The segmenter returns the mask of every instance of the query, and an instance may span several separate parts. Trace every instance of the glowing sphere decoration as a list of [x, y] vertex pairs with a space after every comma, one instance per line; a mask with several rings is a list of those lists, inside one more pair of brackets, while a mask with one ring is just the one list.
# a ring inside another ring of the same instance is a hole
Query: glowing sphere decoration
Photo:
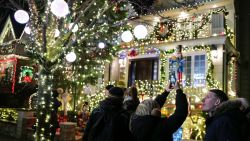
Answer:
[[15, 20], [19, 23], [24, 24], [28, 22], [29, 20], [29, 16], [27, 12], [23, 10], [17, 10], [14, 15]]
[[55, 29], [55, 35], [53, 36], [58, 37], [60, 35], [60, 31], [57, 29]]
[[122, 41], [127, 42], [128, 42], [132, 41], [133, 37], [132, 33], [128, 30], [126, 31], [124, 31], [121, 36]]
[[69, 62], [74, 62], [76, 59], [76, 54], [73, 52], [71, 52], [66, 55], [66, 60]]
[[27, 34], [30, 34], [31, 32], [31, 30], [29, 26], [27, 26], [24, 28], [24, 32]]
[[105, 44], [102, 42], [101, 41], [98, 45], [99, 48], [101, 49], [105, 48]]
[[[77, 32], [78, 30], [78, 26], [79, 25], [75, 24], [73, 30], [72, 28], [72, 32]], [[69, 25], [69, 29], [71, 29], [74, 23], [70, 23]]]
[[65, 17], [69, 12], [69, 8], [67, 3], [63, 0], [54, 0], [51, 4], [51, 12], [55, 15], [60, 18], [63, 17]]
[[133, 31], [136, 38], [138, 39], [142, 39], [146, 37], [148, 33], [147, 28], [143, 25], [137, 25], [134, 29]]

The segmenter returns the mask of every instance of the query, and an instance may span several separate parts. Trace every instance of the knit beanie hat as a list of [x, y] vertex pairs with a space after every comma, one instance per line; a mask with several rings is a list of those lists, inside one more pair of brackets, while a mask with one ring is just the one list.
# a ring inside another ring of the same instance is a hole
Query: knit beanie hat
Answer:
[[222, 102], [227, 101], [229, 99], [227, 95], [221, 90], [217, 89], [210, 89], [212, 90], [208, 90], [210, 91], [214, 93], [215, 93], [215, 94], [221, 101]]
[[113, 87], [109, 90], [109, 94], [112, 96], [119, 98], [123, 98], [124, 94], [124, 92], [122, 88], [118, 87]]
[[108, 85], [106, 87], [105, 86], [106, 90], [110, 90], [113, 86], [114, 87], [113, 85]]

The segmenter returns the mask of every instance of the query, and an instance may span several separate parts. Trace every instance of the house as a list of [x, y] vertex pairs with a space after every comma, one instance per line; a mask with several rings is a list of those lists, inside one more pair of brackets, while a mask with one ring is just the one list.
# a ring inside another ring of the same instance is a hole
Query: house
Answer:
[[[28, 96], [36, 91], [35, 85], [34, 75], [37, 68], [34, 66], [30, 66], [31, 63], [24, 50], [24, 46], [21, 42], [19, 36], [16, 36], [15, 31], [13, 27], [12, 21], [10, 17], [8, 17], [0, 35], [0, 96], [2, 97], [0, 103], [1, 103], [1, 107], [18, 107], [24, 104], [24, 101]], [[12, 98], [13, 102], [9, 101]], [[31, 78], [29, 79], [29, 81], [27, 77]], [[11, 95], [14, 94], [16, 95]]]
[[[183, 6], [169, 7], [164, 10], [159, 10], [157, 14], [149, 14], [142, 16], [138, 19], [132, 20], [131, 23], [134, 28], [137, 24], [142, 24], [146, 26], [149, 34], [146, 38], [141, 40], [135, 39], [130, 42], [124, 42], [120, 45], [125, 49], [120, 51], [117, 58], [110, 64], [106, 66], [106, 72], [104, 76], [104, 81], [116, 81], [118, 85], [125, 87], [130, 87], [135, 82], [139, 91], [139, 95], [141, 100], [154, 97], [161, 92], [165, 85], [170, 79], [171, 59], [176, 58], [176, 48], [181, 44], [182, 50], [182, 55], [184, 59], [181, 73], [182, 77], [181, 79], [184, 90], [189, 99], [191, 115], [186, 121], [193, 122], [192, 115], [198, 119], [205, 120], [200, 116], [202, 99], [208, 90], [212, 88], [218, 88], [223, 90], [228, 93], [229, 97], [236, 97], [236, 91], [237, 87], [235, 81], [237, 70], [235, 65], [239, 55], [234, 46], [235, 41], [234, 36], [234, 17], [235, 13], [233, 0], [200, 0], [189, 5]], [[175, 97], [172, 93], [169, 97], [163, 110], [168, 115], [173, 110]], [[163, 1], [159, 1], [160, 4], [167, 4]], [[200, 128], [199, 132], [203, 131]]]

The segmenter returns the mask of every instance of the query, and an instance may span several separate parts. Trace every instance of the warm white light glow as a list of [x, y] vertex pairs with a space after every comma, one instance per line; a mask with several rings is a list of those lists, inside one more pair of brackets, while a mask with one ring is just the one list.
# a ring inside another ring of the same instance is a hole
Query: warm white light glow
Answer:
[[99, 48], [103, 49], [105, 46], [106, 45], [102, 42], [101, 41], [98, 45]]
[[[79, 25], [75, 24], [73, 30], [72, 28], [72, 32], [77, 32], [78, 30], [78, 26]], [[69, 29], [71, 29], [74, 23], [70, 23], [69, 25]]]
[[132, 33], [128, 30], [124, 32], [123, 32], [121, 36], [122, 40], [122, 41], [127, 42], [128, 42], [132, 41], [133, 37]]
[[53, 36], [58, 37], [60, 35], [60, 31], [57, 29], [55, 29], [55, 35]]
[[134, 29], [134, 34], [137, 39], [142, 39], [146, 37], [148, 33], [147, 28], [143, 25], [137, 25]]
[[27, 34], [30, 34], [31, 32], [31, 30], [29, 26], [27, 26], [24, 28], [24, 32]]
[[188, 14], [184, 12], [181, 12], [179, 16], [179, 18], [184, 19], [188, 17]]
[[216, 50], [211, 50], [211, 55], [214, 59], [218, 58], [218, 51]]
[[76, 54], [73, 52], [71, 52], [66, 55], [66, 60], [69, 62], [74, 62], [76, 59]]
[[51, 12], [55, 15], [60, 18], [61, 17], [65, 17], [69, 12], [69, 8], [67, 3], [63, 0], [54, 0], [51, 4]]
[[28, 22], [29, 20], [29, 16], [27, 12], [23, 10], [17, 10], [14, 15], [15, 20], [19, 23], [24, 24]]

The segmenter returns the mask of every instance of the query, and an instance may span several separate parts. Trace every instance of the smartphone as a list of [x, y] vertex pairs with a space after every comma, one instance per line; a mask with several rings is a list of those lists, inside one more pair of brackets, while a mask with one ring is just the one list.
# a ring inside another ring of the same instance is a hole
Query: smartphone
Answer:
[[174, 87], [177, 80], [174, 72], [172, 74], [171, 72], [170, 79], [170, 87], [173, 88]]

